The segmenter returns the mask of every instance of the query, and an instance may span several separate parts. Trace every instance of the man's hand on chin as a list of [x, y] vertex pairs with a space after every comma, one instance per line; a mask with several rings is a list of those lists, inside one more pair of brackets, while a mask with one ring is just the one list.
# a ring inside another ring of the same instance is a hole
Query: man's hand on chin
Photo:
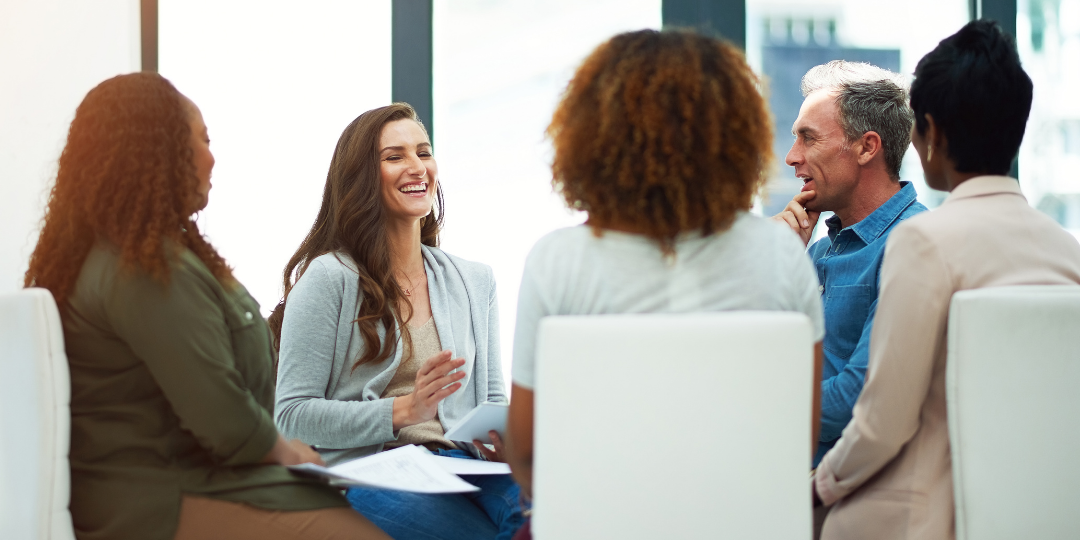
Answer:
[[804, 205], [817, 195], [813, 190], [797, 193], [783, 211], [771, 218], [775, 221], [786, 224], [797, 233], [806, 246], [813, 235], [814, 228], [820, 216], [820, 212], [806, 210]]

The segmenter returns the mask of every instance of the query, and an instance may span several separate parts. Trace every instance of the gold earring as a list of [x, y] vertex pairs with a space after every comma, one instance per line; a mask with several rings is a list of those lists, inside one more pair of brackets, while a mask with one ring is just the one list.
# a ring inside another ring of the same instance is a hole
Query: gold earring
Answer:
[[928, 145], [928, 150], [927, 157], [926, 161], [929, 163], [932, 159], [933, 150], [933, 146], [932, 145]]

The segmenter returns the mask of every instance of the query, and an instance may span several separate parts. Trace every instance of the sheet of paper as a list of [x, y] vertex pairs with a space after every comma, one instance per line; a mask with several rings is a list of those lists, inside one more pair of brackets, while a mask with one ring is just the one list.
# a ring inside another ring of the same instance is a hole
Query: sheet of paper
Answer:
[[505, 432], [509, 405], [501, 403], [490, 403], [486, 402], [480, 404], [472, 410], [444, 435], [450, 440], [471, 443], [475, 438], [487, 444], [490, 440], [487, 431], [494, 430], [504, 437]]
[[465, 459], [431, 455], [431, 459], [438, 465], [445, 470], [456, 475], [487, 475], [510, 474], [511, 470], [508, 464], [502, 463], [471, 459]]
[[436, 464], [428, 452], [415, 446], [404, 446], [340, 464], [329, 468], [308, 464], [289, 467], [291, 469], [328, 478], [336, 484], [361, 486], [392, 490], [422, 493], [457, 493], [478, 491], [478, 488], [462, 480]]

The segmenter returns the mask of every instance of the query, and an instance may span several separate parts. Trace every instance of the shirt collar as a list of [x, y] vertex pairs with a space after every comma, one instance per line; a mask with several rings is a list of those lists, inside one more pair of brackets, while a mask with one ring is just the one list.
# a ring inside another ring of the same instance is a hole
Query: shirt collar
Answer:
[[[875, 240], [912, 204], [916, 201], [917, 194], [911, 182], [900, 182], [901, 189], [864, 219], [849, 227], [864, 243], [869, 244]], [[841, 229], [840, 219], [835, 215], [826, 220], [830, 238], [834, 239]]]
[[1007, 176], [978, 176], [961, 183], [953, 189], [941, 204], [947, 204], [957, 200], [996, 194], [1013, 194], [1024, 197], [1017, 180]]

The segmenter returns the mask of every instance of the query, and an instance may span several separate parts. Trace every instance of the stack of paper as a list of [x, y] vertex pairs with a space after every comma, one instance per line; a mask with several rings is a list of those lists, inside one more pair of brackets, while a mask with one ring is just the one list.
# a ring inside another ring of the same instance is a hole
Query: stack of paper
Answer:
[[479, 491], [477, 487], [459, 478], [456, 474], [509, 474], [509, 468], [506, 464], [464, 459], [433, 456], [425, 450], [415, 446], [404, 446], [340, 464], [330, 468], [312, 464], [304, 464], [288, 467], [292, 470], [326, 478], [336, 485], [348, 485], [422, 493], [457, 493]]
[[449, 457], [431, 455], [429, 458], [446, 471], [456, 475], [487, 475], [510, 474], [511, 472], [509, 465], [504, 463], [469, 459], [464, 459]]

